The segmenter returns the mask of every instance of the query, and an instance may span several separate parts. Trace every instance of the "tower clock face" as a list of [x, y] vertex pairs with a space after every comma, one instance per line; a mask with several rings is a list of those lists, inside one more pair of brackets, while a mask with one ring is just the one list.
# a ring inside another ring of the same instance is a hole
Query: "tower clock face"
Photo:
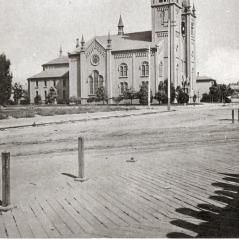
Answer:
[[99, 65], [100, 61], [100, 57], [96, 54], [95, 53], [92, 57], [91, 61], [94, 66], [95, 66]]

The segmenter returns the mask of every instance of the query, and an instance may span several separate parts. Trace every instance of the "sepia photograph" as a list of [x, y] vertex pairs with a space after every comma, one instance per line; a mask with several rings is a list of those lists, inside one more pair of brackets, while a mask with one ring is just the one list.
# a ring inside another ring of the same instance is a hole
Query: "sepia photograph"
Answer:
[[239, 0], [39, 0], [0, 0], [0, 238], [239, 238], [239, 16]]

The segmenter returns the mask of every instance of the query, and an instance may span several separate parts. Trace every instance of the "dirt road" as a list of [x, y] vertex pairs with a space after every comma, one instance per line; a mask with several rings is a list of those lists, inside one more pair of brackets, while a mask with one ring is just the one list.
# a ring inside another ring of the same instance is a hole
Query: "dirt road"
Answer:
[[[2, 131], [0, 134], [0, 152], [6, 150], [11, 152], [12, 160], [12, 170], [13, 200], [25, 199], [30, 192], [47, 191], [55, 188], [58, 180], [63, 180], [61, 173], [68, 172], [74, 174], [77, 172], [77, 139], [80, 135], [86, 138], [86, 149], [87, 173], [89, 177], [94, 177], [101, 176], [116, 168], [118, 163], [132, 157], [142, 156], [146, 152], [157, 153], [179, 149], [183, 149], [200, 148], [234, 142], [239, 142], [239, 136], [238, 134], [239, 124], [232, 125], [230, 121], [231, 114], [230, 107], [214, 106], [202, 107], [178, 108], [173, 112], [160, 112], [154, 115], [150, 115], [124, 118], [74, 123], [67, 123], [59, 125], [53, 125], [42, 127], [32, 127]], [[147, 161], [149, 156], [146, 156], [144, 160]]]

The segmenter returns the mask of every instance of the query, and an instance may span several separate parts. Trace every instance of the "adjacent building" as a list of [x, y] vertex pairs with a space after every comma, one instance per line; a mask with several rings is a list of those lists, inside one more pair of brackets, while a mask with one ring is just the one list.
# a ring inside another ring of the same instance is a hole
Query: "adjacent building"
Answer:
[[47, 103], [47, 97], [50, 91], [50, 90], [54, 89], [57, 95], [57, 102], [60, 103], [66, 103], [69, 99], [69, 60], [67, 56], [63, 56], [62, 54], [62, 50], [60, 50], [60, 54], [58, 58], [51, 61], [47, 63], [42, 65], [43, 69], [44, 70], [40, 73], [29, 78], [28, 81], [28, 87], [30, 98], [30, 103], [33, 104], [36, 96], [40, 95], [43, 103]]
[[152, 30], [140, 32], [125, 33], [125, 27], [121, 15], [118, 24], [118, 33], [114, 35], [108, 34], [101, 36], [97, 36], [88, 41], [85, 41], [83, 35], [80, 43], [77, 39], [75, 50], [69, 53], [67, 57], [60, 56], [59, 58], [43, 65], [43, 72], [35, 76], [28, 79], [31, 101], [32, 103], [34, 98], [39, 93], [45, 100], [45, 96], [51, 87], [55, 87], [61, 100], [76, 97], [81, 99], [82, 104], [86, 103], [89, 98], [95, 96], [99, 87], [104, 87], [108, 97], [113, 104], [113, 97], [119, 97], [127, 88], [137, 92], [143, 84], [149, 84], [149, 79], [151, 89], [154, 95], [158, 91], [158, 87], [160, 82], [168, 79], [169, 73], [172, 82], [175, 87], [180, 86], [184, 88], [188, 94], [192, 96], [197, 92], [196, 77], [196, 45], [195, 41], [196, 33], [196, 11], [194, 6], [192, 6], [190, 0], [151, 0]]
[[197, 91], [198, 89], [197, 95], [201, 98], [203, 94], [209, 94], [210, 89], [215, 83], [216, 85], [216, 80], [210, 77], [206, 76], [199, 76], [199, 74], [198, 74], [196, 82], [197, 84]]

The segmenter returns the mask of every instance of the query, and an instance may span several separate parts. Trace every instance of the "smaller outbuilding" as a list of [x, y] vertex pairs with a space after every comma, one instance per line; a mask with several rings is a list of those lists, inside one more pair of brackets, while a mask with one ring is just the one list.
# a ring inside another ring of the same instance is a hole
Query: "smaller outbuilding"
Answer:
[[199, 76], [199, 73], [196, 80], [197, 86], [197, 88], [198, 92], [197, 92], [200, 98], [201, 98], [204, 93], [208, 94], [209, 92], [210, 87], [216, 83], [216, 80], [210, 77], [206, 76]]
[[35, 103], [35, 99], [39, 95], [42, 103], [47, 103], [48, 96], [53, 88], [56, 93], [57, 99], [57, 103], [66, 103], [69, 99], [69, 61], [68, 56], [62, 56], [62, 51], [61, 49], [59, 57], [43, 65], [43, 71], [38, 74], [28, 78], [28, 90], [31, 104]]

